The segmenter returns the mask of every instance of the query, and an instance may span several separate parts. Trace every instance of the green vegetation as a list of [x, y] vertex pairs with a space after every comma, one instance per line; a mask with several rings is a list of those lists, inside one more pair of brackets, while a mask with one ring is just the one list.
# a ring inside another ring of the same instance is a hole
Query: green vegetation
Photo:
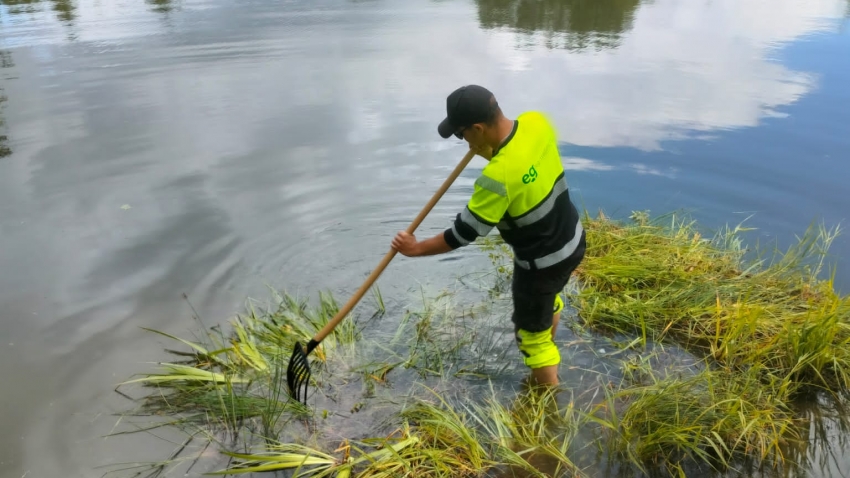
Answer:
[[510, 409], [498, 403], [494, 393], [486, 404], [454, 407], [433, 390], [422, 388], [427, 397], [414, 399], [398, 413], [403, 425], [387, 437], [346, 442], [337, 450], [343, 452], [336, 456], [300, 445], [276, 443], [255, 454], [226, 453], [240, 460], [238, 464], [213, 474], [236, 474], [287, 469], [299, 469], [295, 476], [347, 476], [355, 470], [357, 476], [384, 477], [414, 476], [421, 477], [474, 477], [501, 469], [519, 473], [523, 476], [540, 476], [540, 472], [523, 455], [548, 458], [553, 464], [555, 472], [579, 472], [566, 454], [573, 435], [550, 436], [546, 430], [559, 422], [568, 425], [576, 420], [570, 409], [562, 416], [555, 408], [555, 396], [551, 391], [521, 397]]
[[809, 392], [813, 389], [844, 393], [850, 383], [850, 299], [834, 292], [832, 277], [821, 279], [826, 252], [839, 231], [811, 227], [797, 244], [783, 254], [776, 253], [769, 259], [758, 257], [745, 264], [745, 251], [735, 231], [725, 231], [711, 239], [703, 238], [691, 223], [671, 217], [650, 224], [647, 219], [639, 219], [636, 225], [625, 227], [604, 219], [591, 220], [588, 236], [588, 258], [579, 272], [584, 287], [578, 301], [579, 313], [589, 328], [640, 333], [641, 338], [659, 341], [669, 338], [699, 356], [713, 359], [717, 365], [742, 373], [756, 366], [766, 382], [781, 381], [790, 393]]
[[[169, 420], [140, 428], [147, 432], [158, 426], [180, 429], [203, 446], [201, 453], [187, 453], [183, 460], [207, 459], [217, 474], [242, 474], [256, 471], [291, 470], [295, 476], [374, 477], [592, 476], [598, 474], [680, 476], [705, 476], [709, 471], [752, 470], [779, 475], [806, 467], [808, 445], [824, 446], [824, 438], [809, 440], [814, 414], [799, 405], [814, 396], [824, 409], [844, 403], [848, 389], [850, 299], [835, 293], [831, 275], [823, 279], [827, 249], [839, 231], [813, 226], [791, 249], [767, 257], [742, 245], [742, 226], [705, 238], [693, 223], [673, 215], [653, 219], [641, 211], [628, 223], [586, 216], [587, 256], [576, 274], [578, 289], [570, 297], [580, 320], [563, 320], [576, 340], [562, 343], [562, 387], [556, 390], [514, 389], [525, 372], [515, 349], [509, 319], [510, 252], [497, 237], [480, 243], [495, 267], [477, 278], [486, 284], [477, 307], [458, 295], [473, 288], [465, 276], [462, 289], [423, 299], [421, 310], [389, 310], [376, 289], [374, 311], [345, 319], [315, 352], [309, 408], [288, 399], [281, 376], [295, 339], [307, 340], [339, 310], [331, 295], [320, 294], [317, 306], [287, 295], [275, 297], [276, 304], [264, 311], [252, 304], [231, 322], [232, 333], [213, 327], [201, 341], [165, 336], [183, 349], [169, 351], [180, 358], [121, 385], [141, 384], [148, 393], [139, 399], [139, 408], [128, 415], [163, 416]], [[152, 475], [165, 474], [170, 467], [161, 463], [148, 465]], [[590, 366], [573, 364], [571, 354], [594, 358]], [[204, 452], [212, 442], [218, 454]]]

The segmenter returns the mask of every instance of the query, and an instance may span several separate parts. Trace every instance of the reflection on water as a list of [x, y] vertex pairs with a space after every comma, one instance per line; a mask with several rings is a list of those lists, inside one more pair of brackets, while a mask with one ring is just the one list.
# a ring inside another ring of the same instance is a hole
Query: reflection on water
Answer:
[[[0, 416], [9, 433], [0, 434], [0, 477], [43, 476], [82, 476], [95, 465], [139, 458], [162, 458], [159, 453], [136, 453], [136, 442], [95, 439], [111, 430], [115, 420], [101, 415], [117, 381], [161, 358], [161, 345], [137, 326], [186, 335], [188, 313], [179, 293], [187, 290], [208, 321], [223, 321], [246, 296], [265, 299], [266, 286], [297, 285], [303, 295], [325, 287], [345, 298], [384, 254], [391, 234], [407, 225], [463, 153], [459, 142], [437, 140], [434, 128], [444, 111], [443, 96], [463, 82], [481, 82], [492, 88], [512, 114], [527, 108], [549, 111], [560, 129], [565, 166], [589, 210], [700, 208], [701, 218], [716, 213], [723, 223], [732, 211], [751, 211], [792, 224], [765, 228], [773, 234], [793, 235], [817, 213], [845, 214], [837, 192], [842, 176], [833, 170], [847, 150], [833, 127], [848, 124], [843, 108], [821, 110], [822, 123], [805, 122], [797, 103], [840, 105], [840, 95], [823, 100], [822, 89], [845, 78], [826, 69], [813, 40], [806, 65], [775, 58], [783, 46], [830, 31], [848, 9], [848, 0], [760, 0], [707, 2], [611, 0], [350, 1], [287, 2], [210, 0], [0, 0], [2, 60], [22, 79], [0, 83], [10, 99], [0, 111], [7, 123], [0, 132], [13, 138], [14, 154], [0, 163], [0, 383], [21, 383], [18, 391], [0, 393], [10, 404]], [[465, 250], [450, 263], [396, 259], [379, 284], [386, 300], [403, 303], [420, 282], [429, 292], [479, 262]], [[472, 170], [438, 204], [422, 231], [440, 231], [467, 200], [475, 174]], [[40, 366], [8, 368], [6, 357]], [[795, 124], [786, 134], [762, 127]], [[723, 147], [711, 137], [735, 137]], [[577, 354], [569, 359], [575, 366], [587, 357]]]
[[804, 398], [795, 405], [798, 416], [797, 432], [799, 436], [808, 439], [800, 442], [792, 441], [787, 443], [784, 452], [792, 466], [785, 475], [795, 477], [810, 477], [813, 469], [819, 471], [821, 476], [846, 476], [846, 464], [844, 458], [850, 450], [850, 411], [838, 400], [825, 394], [818, 394], [818, 396]]
[[[2, 112], [8, 99], [4, 93], [4, 89], [0, 85], [0, 158], [10, 155], [12, 151], [7, 144], [8, 140], [6, 133], [6, 124]], [[5, 68], [10, 68], [15, 65], [12, 60], [11, 53], [7, 51], [0, 51], [0, 69]], [[0, 79], [5, 80], [5, 78], [0, 78]]]
[[[783, 108], [794, 103], [818, 86], [816, 74], [796, 70], [774, 59], [777, 48], [804, 37], [835, 28], [836, 15], [843, 15], [844, 1], [816, 0], [805, 2], [762, 0], [728, 3], [701, 2], [685, 4], [674, 0], [656, 0], [647, 4], [630, 1], [604, 2], [613, 5], [607, 17], [595, 9], [590, 1], [477, 0], [478, 10], [482, 25], [511, 27], [491, 30], [493, 49], [498, 49], [503, 67], [514, 74], [505, 103], [511, 104], [517, 96], [523, 106], [550, 111], [563, 141], [575, 145], [597, 147], [625, 147], [648, 151], [661, 151], [665, 142], [687, 139], [707, 139], [721, 131], [759, 126], [764, 119], [784, 117]], [[548, 37], [562, 38], [564, 46], [588, 44], [588, 38], [608, 38], [593, 40], [596, 50], [542, 51], [540, 47], [549, 45]], [[675, 171], [644, 164], [628, 168], [640, 173], [673, 178]], [[614, 163], [592, 164], [594, 168], [620, 169]], [[598, 50], [600, 43], [613, 47]], [[545, 92], [545, 97], [528, 91]]]
[[615, 47], [619, 45], [622, 34], [631, 28], [635, 12], [641, 0], [476, 0], [479, 20], [482, 27], [486, 29], [507, 27], [524, 34], [545, 33], [546, 37], [544, 43], [548, 48], [564, 48], [570, 50], [601, 49]]
[[72, 22], [75, 17], [74, 11], [75, 7], [71, 0], [52, 0], [53, 8], [54, 11], [57, 12], [57, 17], [61, 20], [67, 22]]
[[[7, 6], [10, 14], [14, 14], [35, 13], [39, 11], [39, 6], [43, 0], [0, 0], [0, 4]], [[57, 18], [61, 21], [71, 23], [76, 17], [75, 11], [76, 7], [73, 0], [49, 0], [52, 6], [52, 10], [56, 13]]]
[[41, 0], [0, 0], [0, 4], [4, 5], [8, 7], [8, 12], [13, 15], [22, 14], [34, 13], [38, 10], [37, 5]]
[[5, 121], [2, 116], [2, 110], [5, 106], [7, 99], [3, 93], [0, 89], [0, 158], [8, 156], [12, 152], [7, 143], [8, 139], [7, 135], [2, 132], [5, 130]]
[[175, 8], [171, 0], [145, 0], [148, 5], [151, 5], [151, 10], [160, 13], [167, 13], [171, 11]]

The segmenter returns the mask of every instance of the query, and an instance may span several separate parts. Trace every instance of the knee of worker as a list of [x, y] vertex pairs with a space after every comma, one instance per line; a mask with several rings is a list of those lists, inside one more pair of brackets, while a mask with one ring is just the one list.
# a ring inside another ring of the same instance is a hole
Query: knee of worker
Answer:
[[541, 332], [531, 332], [521, 329], [516, 330], [516, 338], [519, 349], [523, 356], [525, 365], [533, 369], [556, 365], [560, 363], [560, 353], [552, 338], [551, 327]]

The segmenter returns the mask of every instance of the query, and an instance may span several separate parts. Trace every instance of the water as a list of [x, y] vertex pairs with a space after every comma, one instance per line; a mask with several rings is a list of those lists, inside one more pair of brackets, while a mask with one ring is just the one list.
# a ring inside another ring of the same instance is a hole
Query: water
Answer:
[[[582, 207], [620, 217], [644, 208], [658, 214], [683, 208], [711, 229], [744, 221], [758, 229], [751, 237], [787, 245], [815, 219], [834, 226], [846, 219], [850, 110], [850, 3], [845, 0], [765, 0], [698, 2], [614, 0], [600, 2], [543, 0], [262, 2], [258, 0], [113, 0], [0, 0], [0, 156], [0, 424], [0, 477], [102, 476], [101, 465], [166, 457], [172, 446], [154, 438], [104, 439], [128, 404], [112, 392], [116, 384], [162, 357], [163, 342], [140, 329], [146, 326], [185, 336], [194, 328], [184, 291], [207, 322], [222, 321], [241, 308], [246, 297], [267, 298], [267, 286], [311, 293], [323, 288], [347, 298], [379, 261], [395, 232], [404, 229], [466, 151], [461, 141], [439, 139], [435, 127], [445, 113], [445, 95], [463, 83], [480, 83], [494, 91], [508, 117], [530, 109], [546, 110], [558, 126], [569, 181]], [[488, 265], [486, 257], [470, 248], [445, 257], [394, 260], [379, 282], [389, 304], [404, 304], [420, 292], [440, 290], [461, 272]], [[483, 161], [476, 159], [420, 227], [422, 237], [441, 231], [465, 203]], [[850, 241], [842, 235], [831, 250], [838, 261], [836, 286], [850, 292]], [[840, 453], [811, 474], [826, 477], [848, 467]]]

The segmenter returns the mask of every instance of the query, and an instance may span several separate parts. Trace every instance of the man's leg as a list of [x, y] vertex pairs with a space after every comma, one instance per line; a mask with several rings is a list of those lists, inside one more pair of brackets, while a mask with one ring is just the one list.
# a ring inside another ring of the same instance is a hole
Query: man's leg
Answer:
[[532, 369], [532, 377], [535, 384], [543, 386], [556, 386], [559, 384], [557, 370], [557, 365], [554, 365], [535, 369]]
[[[535, 369], [531, 369], [533, 381], [540, 385], [547, 385], [554, 386], [559, 384], [557, 371], [558, 369], [557, 365], [553, 365]], [[560, 312], [553, 315], [553, 324], [551, 330], [551, 336], [553, 343], [555, 337], [556, 329], [559, 322]]]
[[560, 361], [560, 353], [554, 342], [555, 333], [564, 304], [557, 292], [552, 291], [552, 286], [546, 282], [546, 276], [530, 275], [522, 271], [515, 271], [512, 287], [514, 307], [513, 321], [515, 325], [516, 339], [523, 356], [525, 365], [531, 370], [529, 384], [533, 385], [554, 386], [558, 385], [558, 365]]
[[551, 331], [552, 339], [554, 340], [556, 334], [556, 330], [559, 323], [559, 321], [560, 313], [553, 315], [553, 323]]
[[[529, 288], [519, 289], [517, 277], [515, 270], [513, 288], [515, 312], [514, 323], [518, 324], [517, 319], [534, 320], [535, 316], [547, 321], [549, 311], [553, 311], [551, 326], [542, 333], [529, 333], [518, 328], [517, 338], [527, 366], [531, 369], [531, 382], [541, 385], [559, 385], [557, 372], [560, 361], [560, 354], [554, 340], [561, 313], [565, 304], [560, 296], [571, 275], [583, 259], [585, 252], [585, 235], [583, 231], [580, 245], [572, 257], [568, 259], [555, 270], [554, 276], [549, 272], [546, 278], [536, 280], [531, 286], [532, 294], [528, 293]], [[554, 290], [558, 291], [541, 301], [545, 293]], [[554, 308], [549, 310], [552, 299], [554, 295]], [[523, 298], [518, 301], [518, 296]]]
[[517, 341], [524, 358], [524, 362], [531, 370], [530, 385], [548, 385], [553, 386], [558, 384], [557, 368], [560, 361], [560, 354], [552, 338], [551, 328], [538, 332], [530, 332], [519, 328], [516, 333]]
[[[553, 386], [558, 385], [557, 365], [553, 365], [534, 369], [532, 369], [532, 375], [533, 381], [540, 385], [548, 385]], [[563, 301], [559, 294], [555, 300], [551, 331], [551, 340], [554, 342], [556, 331], [561, 313], [564, 307]]]
[[560, 294], [556, 296], [552, 324], [552, 339], [554, 340], [561, 313], [564, 307], [564, 303], [560, 296]]

